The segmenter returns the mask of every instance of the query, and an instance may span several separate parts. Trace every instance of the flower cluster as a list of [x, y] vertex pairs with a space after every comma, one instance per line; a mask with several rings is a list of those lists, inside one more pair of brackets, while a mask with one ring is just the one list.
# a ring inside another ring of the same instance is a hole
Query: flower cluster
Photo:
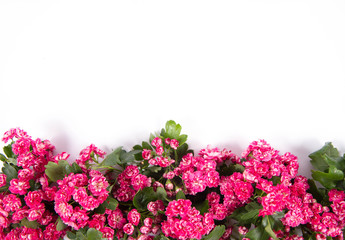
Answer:
[[344, 239], [345, 221], [345, 158], [329, 143], [319, 150], [309, 155], [314, 168], [311, 180], [298, 174], [298, 161], [296, 156], [290, 153], [281, 154], [264, 140], [253, 141], [239, 157], [228, 150], [209, 146], [202, 148], [196, 155], [187, 145], [187, 135], [181, 134], [181, 126], [173, 121], [168, 121], [164, 129], [158, 134], [150, 136], [150, 140], [134, 146], [129, 152], [119, 147], [108, 155], [103, 151], [92, 144], [83, 149], [72, 164], [68, 161], [70, 156], [67, 152], [55, 154], [53, 145], [48, 140], [34, 139], [17, 127], [4, 133], [2, 140], [6, 145], [0, 159], [4, 163], [0, 174], [0, 240], [35, 239], [59, 240], [67, 236], [70, 239], [91, 239], [166, 240], [227, 239], [298, 240], [317, 240]]
[[[1, 239], [35, 239], [42, 238], [50, 240], [56, 240], [65, 234], [66, 231], [57, 231], [56, 224], [57, 217], [55, 213], [51, 211], [55, 194], [57, 190], [56, 186], [51, 186], [45, 173], [45, 165], [49, 162], [54, 162], [53, 151], [55, 147], [47, 140], [38, 139], [34, 140], [23, 130], [17, 128], [11, 129], [4, 134], [2, 141], [6, 143], [11, 140], [10, 146], [4, 149], [8, 158], [2, 155], [2, 157], [5, 161], [3, 169], [4, 173], [0, 175], [0, 185], [3, 190], [0, 194], [0, 231]], [[12, 227], [21, 223], [24, 225], [19, 228]], [[43, 227], [38, 229], [37, 224]], [[32, 229], [28, 226], [36, 226]]]
[[114, 197], [123, 202], [132, 201], [137, 191], [151, 186], [151, 179], [144, 175], [139, 173], [139, 171], [138, 167], [133, 165], [128, 165], [120, 175], [119, 173], [117, 180], [117, 184], [118, 188], [114, 192]]
[[179, 200], [170, 202], [166, 209], [165, 215], [167, 216], [167, 220], [162, 222], [162, 230], [165, 235], [177, 239], [185, 240], [188, 239], [201, 239], [202, 236], [208, 234], [214, 227], [214, 221], [212, 215], [209, 213], [205, 213], [203, 217], [195, 207], [191, 207], [192, 203], [190, 200], [179, 199]]
[[[54, 208], [56, 212], [61, 218], [63, 222], [77, 230], [84, 227], [88, 224], [89, 216], [89, 212], [95, 209], [107, 199], [109, 190], [108, 192], [107, 188], [109, 185], [105, 177], [99, 172], [95, 170], [91, 170], [88, 174], [82, 173], [77, 174], [71, 173], [62, 180], [58, 180], [59, 189], [56, 193], [54, 198], [55, 204]], [[78, 203], [79, 206], [73, 207], [72, 202]]]

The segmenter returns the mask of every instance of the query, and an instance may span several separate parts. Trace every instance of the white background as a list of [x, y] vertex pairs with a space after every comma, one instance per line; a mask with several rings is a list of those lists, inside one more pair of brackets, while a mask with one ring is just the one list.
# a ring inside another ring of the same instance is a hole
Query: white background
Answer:
[[12, 127], [21, 127], [35, 138], [50, 139], [57, 148], [57, 152], [68, 151], [74, 159], [82, 148], [92, 143], [109, 152], [114, 148], [121, 145], [127, 148], [148, 138], [150, 133], [159, 131], [170, 118], [182, 125], [184, 133], [189, 134], [189, 143], [192, 148], [199, 150], [209, 144], [230, 149], [239, 155], [253, 140], [265, 139], [283, 153], [289, 151], [297, 155], [301, 164], [301, 174], [309, 176], [309, 153], [320, 148], [326, 141], [331, 141], [341, 152], [345, 151], [345, 1], [306, 1], [256, 0], [226, 1], [180, 0], [168, 1], [4, 1], [0, 1], [0, 130], [1, 134]]

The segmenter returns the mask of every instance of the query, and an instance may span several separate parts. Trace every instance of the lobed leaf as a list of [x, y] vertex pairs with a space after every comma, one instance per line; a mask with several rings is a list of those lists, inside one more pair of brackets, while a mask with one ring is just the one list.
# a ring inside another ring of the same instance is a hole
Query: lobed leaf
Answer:
[[330, 189], [335, 188], [337, 184], [338, 181], [344, 180], [344, 172], [338, 169], [334, 166], [330, 166], [328, 170], [328, 174], [327, 172], [316, 171], [312, 170], [312, 175], [313, 179], [320, 182], [325, 188]]
[[309, 156], [311, 159], [311, 163], [316, 170], [319, 171], [323, 172], [327, 170], [330, 166], [334, 166], [342, 170], [345, 170], [345, 159], [340, 156], [338, 150], [334, 148], [331, 142], [327, 142], [322, 148], [310, 154]]
[[25, 218], [21, 220], [20, 224], [28, 228], [37, 229], [40, 225], [36, 220], [34, 221], [30, 221], [26, 218]]
[[113, 166], [119, 164], [120, 164], [120, 156], [122, 149], [122, 147], [118, 147], [111, 153], [107, 155], [105, 159], [104, 159], [100, 165], [101, 166]]
[[62, 180], [68, 173], [67, 166], [69, 166], [69, 163], [65, 160], [60, 160], [57, 164], [53, 162], [48, 162], [47, 166], [46, 164], [45, 166], [46, 170], [45, 171], [46, 174], [49, 178], [51, 180], [54, 182], [55, 182], [58, 180]]
[[14, 168], [11, 164], [5, 163], [4, 162], [2, 169], [2, 171], [5, 175], [6, 173], [6, 180], [8, 184], [12, 179], [13, 179], [17, 178], [18, 174], [18, 173], [15, 167]]
[[143, 211], [147, 210], [147, 206], [149, 202], [159, 200], [159, 199], [164, 201], [166, 199], [167, 195], [167, 194], [164, 188], [158, 187], [155, 193], [152, 187], [147, 187], [142, 190], [139, 190], [134, 197], [133, 201], [133, 205], [139, 210]]
[[62, 220], [61, 217], [58, 217], [57, 221], [56, 228], [57, 231], [61, 231], [65, 229], [67, 226]]
[[87, 234], [87, 238], [85, 239], [90, 240], [102, 240], [102, 235], [103, 237], [102, 233], [94, 228], [90, 228], [89, 230], [88, 228]]
[[223, 225], [219, 225], [217, 226], [206, 236], [201, 239], [205, 240], [219, 240], [221, 238], [225, 231], [225, 226]]
[[12, 150], [12, 144], [8, 144], [10, 145], [5, 146], [3, 149], [4, 152], [8, 159], [9, 158], [15, 158], [15, 155]]
[[270, 236], [265, 230], [262, 225], [249, 231], [245, 236], [245, 237], [250, 239], [253, 240], [268, 240]]

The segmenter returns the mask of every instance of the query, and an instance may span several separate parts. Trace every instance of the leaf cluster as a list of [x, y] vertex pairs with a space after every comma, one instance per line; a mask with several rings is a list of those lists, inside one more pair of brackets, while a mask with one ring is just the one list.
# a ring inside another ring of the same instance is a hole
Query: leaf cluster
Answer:
[[332, 143], [328, 142], [320, 149], [310, 154], [311, 163], [315, 170], [311, 170], [313, 179], [318, 182], [328, 190], [335, 188], [341, 190], [345, 190], [344, 174], [345, 168], [345, 155], [341, 156], [338, 151], [335, 147], [333, 147]]

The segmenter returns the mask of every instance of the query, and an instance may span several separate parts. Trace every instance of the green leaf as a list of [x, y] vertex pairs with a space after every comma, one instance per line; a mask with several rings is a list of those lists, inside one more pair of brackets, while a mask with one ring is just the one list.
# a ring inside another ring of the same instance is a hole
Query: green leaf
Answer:
[[78, 173], [82, 173], [82, 170], [79, 165], [75, 162], [73, 162], [72, 167], [72, 169], [73, 173], [77, 174]]
[[86, 236], [81, 232], [80, 233], [80, 229], [77, 233], [76, 231], [76, 240], [87, 240]]
[[104, 204], [105, 207], [111, 210], [115, 210], [118, 205], [118, 201], [115, 199], [109, 196], [108, 197], [102, 204]]
[[186, 197], [182, 190], [180, 191], [178, 191], [176, 195], [176, 200], [181, 199], [186, 199]]
[[36, 229], [40, 226], [35, 219], [35, 221], [30, 221], [26, 218], [25, 218], [21, 220], [21, 225], [22, 225], [28, 228]]
[[17, 164], [17, 159], [13, 158], [9, 158], [7, 161], [7, 162], [12, 164], [16, 166]]
[[253, 240], [265, 240], [269, 239], [270, 236], [265, 230], [262, 226], [258, 226], [260, 227], [257, 227], [249, 231], [245, 236], [245, 237], [250, 239]]
[[202, 215], [206, 212], [207, 212], [209, 208], [209, 204], [208, 200], [205, 200], [205, 201], [195, 206], [196, 209], [200, 211], [201, 216]]
[[180, 135], [177, 139], [178, 143], [179, 141], [179, 146], [182, 146], [187, 140], [188, 136], [185, 134]]
[[321, 149], [310, 154], [309, 156], [311, 159], [311, 163], [316, 170], [324, 172], [325, 171], [331, 166], [335, 166], [341, 170], [345, 170], [345, 159], [341, 157], [340, 156], [338, 150], [334, 148], [331, 142], [327, 142]]
[[274, 232], [273, 233], [271, 222], [275, 221], [274, 220], [271, 216], [265, 216], [262, 221], [262, 224], [266, 232], [275, 240], [279, 240]]
[[100, 165], [101, 166], [114, 166], [120, 164], [120, 155], [123, 150], [122, 151], [122, 147], [118, 147], [111, 153], [107, 155], [105, 159], [104, 159]]
[[3, 155], [1, 152], [0, 155], [0, 161], [6, 162], [7, 160], [8, 159], [4, 156], [6, 155]]
[[169, 240], [169, 238], [167, 238], [167, 237], [162, 234], [164, 233], [162, 233], [158, 235], [153, 239], [156, 240]]
[[138, 145], [136, 145], [132, 148], [135, 150], [143, 150], [142, 146]]
[[166, 199], [167, 195], [167, 194], [164, 188], [158, 187], [155, 193], [152, 187], [147, 187], [142, 190], [139, 190], [134, 197], [133, 202], [133, 204], [138, 210], [143, 211], [147, 210], [147, 204], [152, 201], [155, 201], [159, 199], [164, 201]]
[[203, 240], [217, 240], [221, 238], [225, 231], [225, 226], [223, 225], [219, 225], [215, 227], [207, 236], [203, 237]]
[[67, 237], [70, 239], [75, 239], [76, 238], [76, 234], [75, 234], [72, 232], [68, 231], [67, 233]]
[[48, 162], [47, 166], [46, 164], [45, 166], [46, 170], [45, 171], [46, 174], [49, 178], [51, 180], [54, 182], [55, 182], [64, 178], [67, 173], [66, 166], [70, 164], [65, 160], [60, 160], [57, 164], [53, 162]]
[[175, 159], [176, 161], [182, 159], [182, 157], [184, 157], [188, 152], [188, 144], [182, 144], [184, 145], [180, 145], [177, 149], [177, 153], [179, 157], [179, 159]]
[[10, 144], [6, 146], [3, 148], [3, 150], [5, 154], [8, 158], [15, 158], [15, 155], [12, 150], [12, 144]]
[[324, 193], [326, 192], [321, 190], [323, 189], [319, 189], [316, 185], [314, 180], [310, 179], [308, 179], [308, 183], [309, 187], [308, 192], [312, 194], [315, 199], [316, 199], [318, 203], [321, 203], [323, 200], [326, 194]]
[[[241, 225], [247, 224], [251, 222], [252, 220], [257, 218], [260, 210], [258, 209], [257, 209], [250, 211], [242, 214], [241, 216], [240, 214], [240, 218], [239, 221]], [[248, 220], [250, 221], [247, 221]]]
[[57, 220], [56, 229], [57, 231], [61, 231], [65, 229], [67, 226], [62, 220], [59, 216]]
[[149, 142], [153, 142], [152, 141], [155, 137], [155, 135], [151, 133], [149, 138]]
[[99, 205], [99, 208], [98, 206], [95, 210], [94, 209], [95, 213], [100, 214], [104, 214], [106, 210], [105, 205], [104, 203], [103, 203]]
[[144, 140], [141, 144], [143, 147], [143, 149], [152, 150], [153, 150], [151, 146], [148, 142], [144, 142]]
[[13, 179], [17, 178], [18, 174], [17, 170], [11, 165], [7, 163], [4, 163], [2, 169], [2, 171], [5, 175], [6, 173], [6, 182], [8, 183]]
[[134, 161], [135, 159], [134, 155], [142, 152], [140, 151], [142, 150], [133, 150], [129, 152], [123, 151], [122, 151], [120, 155], [120, 159], [121, 163], [130, 163]]
[[88, 229], [87, 234], [87, 240], [102, 240], [102, 236], [103, 236], [101, 232], [93, 228], [89, 228], [91, 229]]
[[245, 206], [238, 208], [232, 213], [231, 218], [237, 220], [240, 225], [246, 225], [252, 223], [253, 223], [258, 219], [258, 215], [261, 208], [262, 210], [262, 206], [255, 202], [250, 202]]
[[340, 170], [335, 167], [336, 166], [330, 166], [328, 172], [329, 173], [318, 171], [316, 171], [312, 170], [312, 175], [313, 179], [320, 182], [325, 188], [330, 189], [335, 188], [338, 181], [340, 181], [344, 179], [344, 173]]
[[180, 124], [176, 124], [175, 121], [171, 120], [169, 121], [167, 121], [165, 128], [165, 137], [167, 137], [173, 139], [178, 139], [179, 136], [182, 129], [181, 125]]

